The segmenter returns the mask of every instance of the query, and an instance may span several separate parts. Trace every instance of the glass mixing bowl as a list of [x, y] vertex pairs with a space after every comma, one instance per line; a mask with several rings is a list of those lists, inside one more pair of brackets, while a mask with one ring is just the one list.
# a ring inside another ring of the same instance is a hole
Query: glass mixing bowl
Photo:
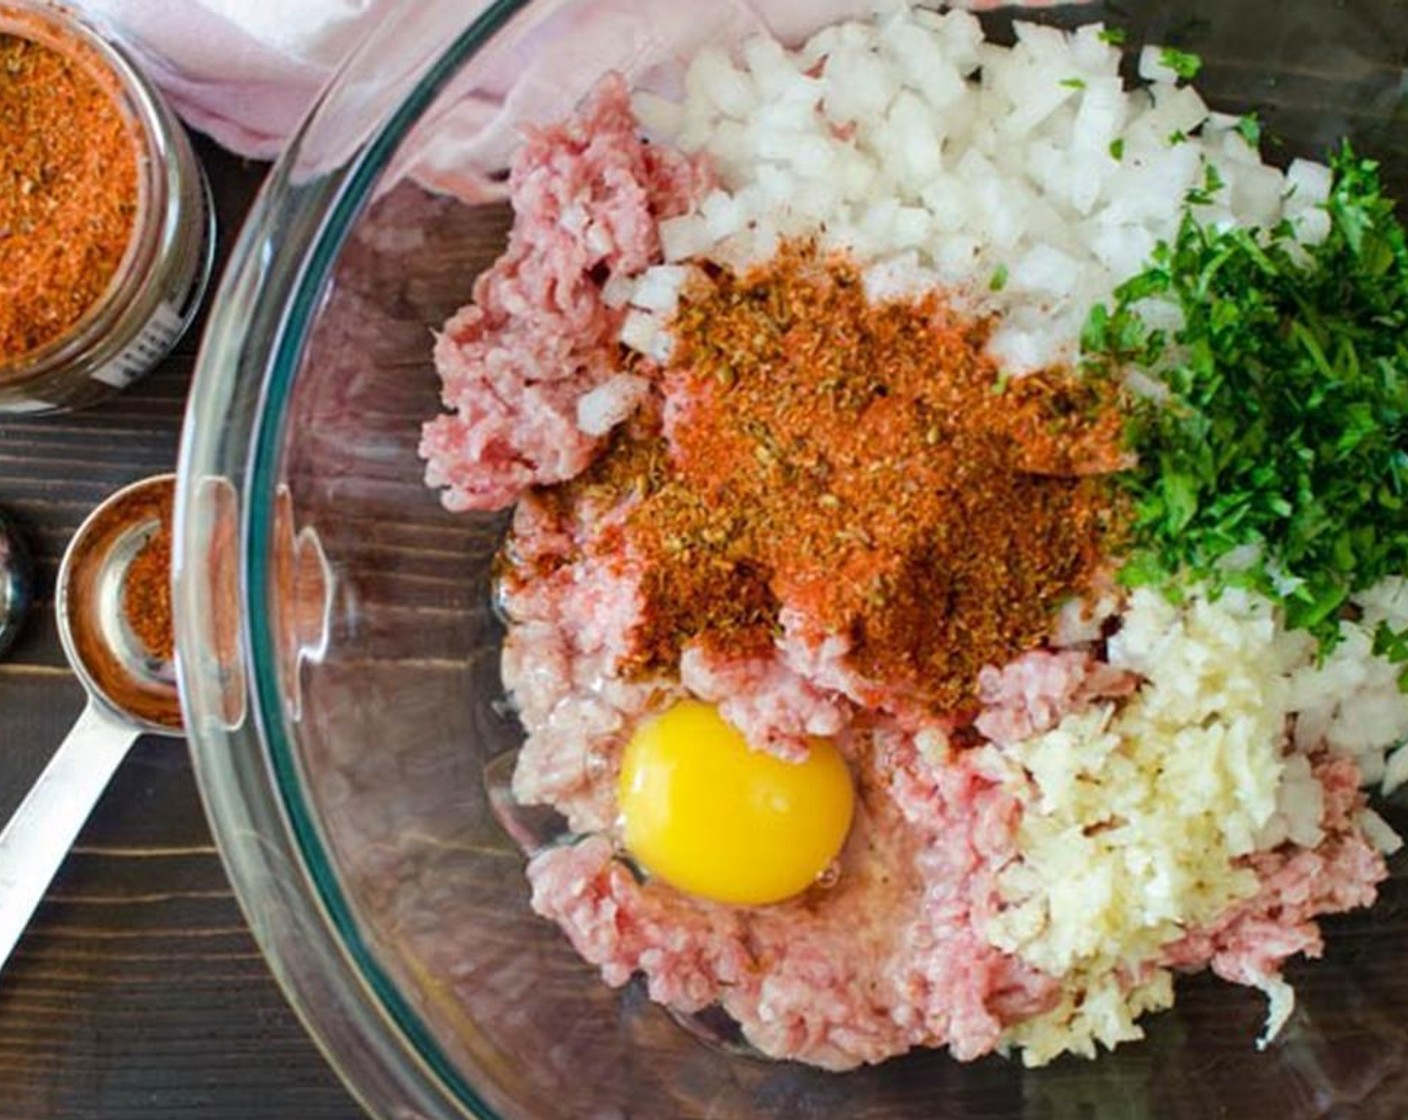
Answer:
[[[634, 68], [654, 38], [684, 24], [691, 43], [725, 35], [741, 4], [694, 4], [681, 20], [679, 0], [499, 0], [474, 19], [457, 0], [406, 0], [348, 62], [272, 175], [242, 236], [207, 332], [181, 456], [177, 590], [187, 726], [212, 824], [250, 923], [286, 994], [368, 1111], [385, 1118], [850, 1118], [1384, 1117], [1408, 1116], [1408, 859], [1400, 855], [1376, 911], [1329, 921], [1326, 960], [1290, 967], [1301, 1003], [1285, 1035], [1264, 1052], [1254, 1049], [1265, 1007], [1259, 994], [1201, 977], [1183, 982], [1177, 1008], [1147, 1021], [1148, 1039], [1091, 1062], [1068, 1058], [1036, 1071], [995, 1057], [967, 1065], [927, 1052], [843, 1076], [753, 1058], [689, 1033], [634, 988], [611, 990], [529, 906], [521, 852], [493, 810], [520, 733], [504, 704], [489, 576], [504, 517], [447, 514], [421, 480], [419, 424], [439, 411], [430, 332], [468, 298], [474, 276], [503, 248], [509, 216], [503, 203], [471, 204], [419, 185], [437, 180], [434, 137], [468, 119], [481, 122], [479, 158], [491, 165], [513, 147], [516, 119], [544, 101], [570, 102], [609, 67]], [[1408, 187], [1408, 129], [1403, 115], [1408, 8], [1392, 0], [1129, 0], [1043, 9], [1037, 18], [1065, 25], [1102, 17], [1129, 28], [1129, 51], [1144, 42], [1171, 43], [1204, 56], [1200, 87], [1217, 108], [1258, 112], [1284, 155], [1322, 155], [1342, 133], [1385, 162], [1391, 184]], [[751, 8], [786, 28], [809, 3], [752, 0]], [[536, 75], [499, 116], [490, 97], [521, 71]], [[1012, 15], [984, 15], [999, 36]]]

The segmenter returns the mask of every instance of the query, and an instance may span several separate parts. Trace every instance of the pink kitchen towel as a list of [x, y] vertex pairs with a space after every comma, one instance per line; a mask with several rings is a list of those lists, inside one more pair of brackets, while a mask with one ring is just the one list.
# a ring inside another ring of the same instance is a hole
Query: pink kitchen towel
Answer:
[[[186, 121], [237, 153], [263, 158], [275, 157], [302, 120], [320, 89], [370, 24], [397, 8], [402, 0], [75, 0], [75, 7], [114, 32], [138, 54], [141, 63]], [[483, 0], [463, 0], [467, 12], [483, 6]]]

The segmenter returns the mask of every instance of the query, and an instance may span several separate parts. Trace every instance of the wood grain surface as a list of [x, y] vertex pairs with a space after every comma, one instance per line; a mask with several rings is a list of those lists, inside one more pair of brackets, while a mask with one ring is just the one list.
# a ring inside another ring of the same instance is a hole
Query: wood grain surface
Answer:
[[[152, 1120], [199, 1116], [208, 1120], [351, 1120], [361, 1115], [289, 1010], [249, 934], [208, 831], [184, 743], [147, 737], [138, 743], [95, 812], [8, 965], [0, 975], [0, 1120]], [[18, 644], [0, 665], [0, 816], [7, 819], [83, 707], [83, 693], [64, 661], [53, 619], [52, 587], [63, 548], [83, 517], [106, 495], [131, 480], [173, 469], [199, 334], [197, 327], [158, 369], [121, 395], [79, 414], [0, 422], [0, 506], [12, 515], [34, 556], [38, 584], [35, 609]], [[217, 201], [222, 262], [265, 171], [200, 143]]]

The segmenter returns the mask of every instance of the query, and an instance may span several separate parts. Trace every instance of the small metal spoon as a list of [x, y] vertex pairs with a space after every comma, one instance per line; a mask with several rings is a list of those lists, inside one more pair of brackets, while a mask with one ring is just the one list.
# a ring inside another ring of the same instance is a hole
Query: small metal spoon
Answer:
[[9, 650], [25, 620], [31, 596], [31, 570], [27, 552], [21, 539], [4, 515], [0, 512], [0, 656]]
[[131, 746], [144, 733], [179, 737], [183, 727], [173, 667], [169, 661], [154, 659], [132, 632], [123, 611], [123, 585], [133, 560], [170, 512], [175, 479], [171, 474], [134, 483], [109, 497], [84, 521], [67, 548], [58, 575], [55, 598], [58, 627], [67, 659], [89, 696], [85, 710], [0, 835], [0, 968], [6, 961], [88, 816]]

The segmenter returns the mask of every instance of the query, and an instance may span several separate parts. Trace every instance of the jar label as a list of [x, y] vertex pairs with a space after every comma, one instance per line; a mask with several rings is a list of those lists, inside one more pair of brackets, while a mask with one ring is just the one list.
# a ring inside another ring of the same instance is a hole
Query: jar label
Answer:
[[169, 301], [163, 301], [154, 311], [149, 321], [135, 339], [114, 358], [91, 374], [94, 379], [118, 389], [124, 389], [166, 355], [182, 332], [185, 318]]

